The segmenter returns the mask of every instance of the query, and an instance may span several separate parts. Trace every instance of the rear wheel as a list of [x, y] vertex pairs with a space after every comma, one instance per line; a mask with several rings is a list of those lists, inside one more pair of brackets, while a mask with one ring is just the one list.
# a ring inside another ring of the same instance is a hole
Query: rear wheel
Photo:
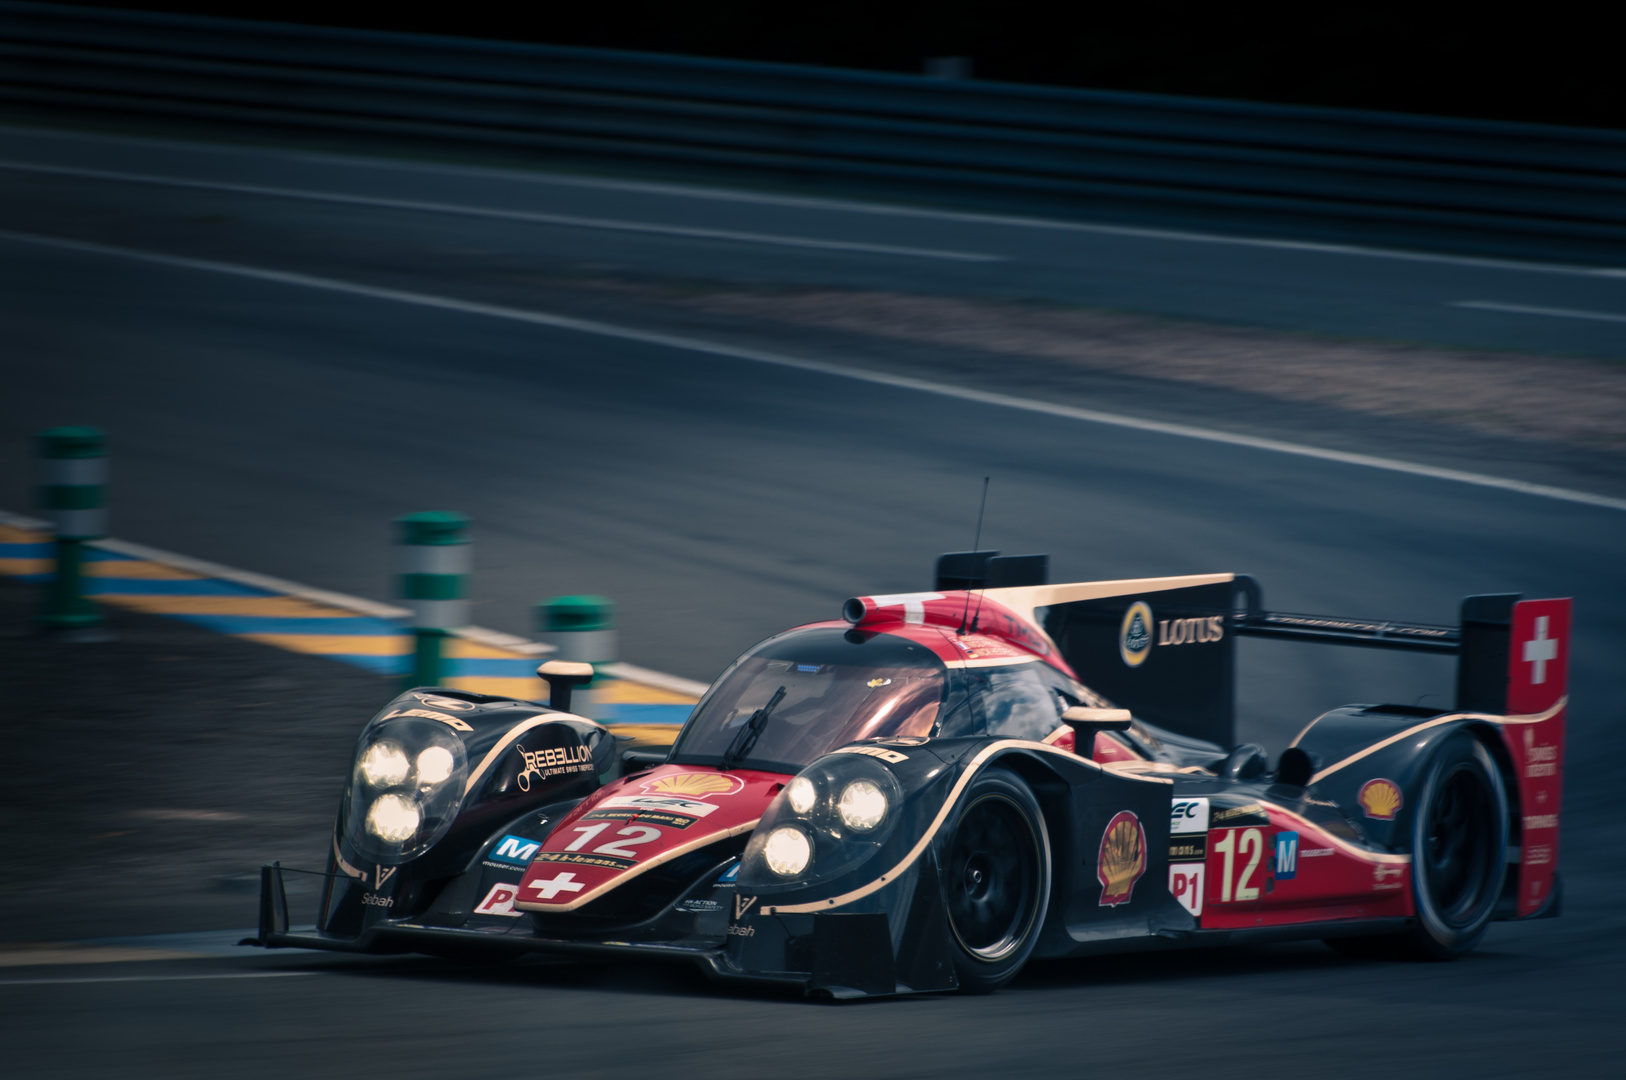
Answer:
[[1028, 785], [1013, 773], [993, 768], [974, 779], [967, 789], [946, 846], [943, 867], [943, 890], [953, 942], [955, 971], [962, 990], [974, 993], [990, 993], [1015, 977], [1036, 946], [1048, 904], [1051, 881], [1050, 848], [1041, 810]]
[[1415, 926], [1403, 934], [1378, 938], [1335, 939], [1327, 943], [1336, 949], [1351, 955], [1396, 955], [1434, 959], [1452, 959], [1471, 951], [1485, 935], [1501, 892], [1506, 869], [1508, 825], [1507, 799], [1500, 772], [1482, 743], [1465, 732], [1450, 738], [1435, 752], [1418, 790], [1417, 809], [1412, 826], [1412, 877], [1417, 914]]

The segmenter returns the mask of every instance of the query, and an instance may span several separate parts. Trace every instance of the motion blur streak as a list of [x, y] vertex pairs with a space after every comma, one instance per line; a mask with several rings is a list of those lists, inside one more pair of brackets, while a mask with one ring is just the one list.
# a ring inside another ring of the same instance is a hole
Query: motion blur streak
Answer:
[[1534, 496], [1626, 511], [1625, 499], [1514, 480], [1183, 425], [1160, 422], [974, 390], [907, 377], [869, 371], [537, 311], [529, 311], [246, 266], [178, 257], [0, 230], [0, 238], [73, 250], [148, 261], [172, 266], [233, 275], [469, 314], [510, 320], [814, 372], [1054, 416], [1233, 445], [1506, 490]]

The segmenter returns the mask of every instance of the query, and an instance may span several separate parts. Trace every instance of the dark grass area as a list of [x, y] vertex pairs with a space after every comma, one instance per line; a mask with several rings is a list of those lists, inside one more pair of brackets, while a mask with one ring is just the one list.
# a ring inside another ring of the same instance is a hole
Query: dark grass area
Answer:
[[998, 81], [1603, 127], [1626, 127], [1626, 83], [1604, 5], [1561, 2], [1509, 17], [1444, 5], [1380, 1], [1361, 5], [1213, 5], [1186, 0], [1058, 5], [1040, 0], [886, 0], [840, 0], [814, 5], [762, 5], [740, 0], [701, 0], [680, 4], [633, 0], [611, 5], [519, 6], [485, 0], [456, 5], [383, 6], [347, 0], [99, 0], [98, 6], [909, 73], [920, 73], [928, 57], [964, 57], [976, 78]]
[[112, 642], [69, 645], [34, 634], [37, 590], [0, 579], [0, 700], [5, 701], [5, 783], [0, 786], [0, 940], [47, 940], [248, 927], [256, 920], [258, 867], [270, 859], [320, 869], [352, 744], [363, 723], [389, 698], [394, 681], [317, 657], [294, 654], [209, 632], [179, 621], [107, 609]]

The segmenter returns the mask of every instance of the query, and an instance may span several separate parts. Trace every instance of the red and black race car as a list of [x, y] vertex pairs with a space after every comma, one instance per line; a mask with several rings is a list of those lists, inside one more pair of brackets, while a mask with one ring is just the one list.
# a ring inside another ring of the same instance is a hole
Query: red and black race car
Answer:
[[[717, 979], [779, 983], [837, 997], [998, 988], [1033, 958], [1246, 941], [1319, 938], [1346, 950], [1452, 957], [1473, 949], [1493, 920], [1544, 918], [1559, 913], [1558, 835], [1571, 601], [1470, 596], [1455, 628], [1269, 613], [1252, 578], [1226, 574], [1046, 585], [1044, 556], [1000, 558], [984, 552], [941, 557], [936, 591], [849, 599], [840, 618], [771, 636], [734, 662], [710, 687], [669, 749], [620, 749], [612, 730], [568, 712], [571, 685], [592, 674], [582, 665], [544, 664], [554, 707], [438, 689], [414, 689], [391, 702], [361, 733], [336, 825], [315, 928], [290, 930], [282, 866], [263, 868], [259, 944], [380, 953], [642, 955], [691, 958]], [[1231, 746], [1235, 641], [1247, 635], [1458, 655], [1457, 707], [1350, 704], [1317, 716], [1272, 763], [1258, 745]]]

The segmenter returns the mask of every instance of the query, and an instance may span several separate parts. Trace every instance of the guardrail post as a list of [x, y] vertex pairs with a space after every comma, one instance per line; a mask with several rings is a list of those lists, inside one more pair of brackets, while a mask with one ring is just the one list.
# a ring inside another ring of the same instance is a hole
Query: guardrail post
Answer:
[[105, 435], [95, 427], [67, 426], [45, 430], [36, 436], [41, 481], [38, 490], [38, 504], [53, 523], [56, 543], [55, 572], [47, 590], [46, 603], [39, 622], [48, 633], [89, 641], [106, 635], [98, 629], [104, 621], [100, 609], [83, 595], [84, 542], [107, 535], [106, 487], [108, 476]]
[[454, 512], [422, 512], [398, 518], [397, 568], [400, 597], [408, 602], [413, 612], [414, 652], [413, 666], [407, 677], [406, 687], [439, 685], [443, 677], [444, 641], [451, 631], [468, 624], [468, 576], [470, 572], [472, 548], [465, 534], [469, 519]]
[[617, 635], [614, 626], [614, 601], [599, 595], [577, 595], [553, 598], [536, 606], [539, 626], [548, 642], [558, 647], [554, 659], [591, 664], [594, 669], [594, 678], [584, 686], [587, 706], [577, 712], [594, 720], [611, 719], [614, 709], [602, 699], [602, 686], [611, 679], [604, 668], [618, 659]]

